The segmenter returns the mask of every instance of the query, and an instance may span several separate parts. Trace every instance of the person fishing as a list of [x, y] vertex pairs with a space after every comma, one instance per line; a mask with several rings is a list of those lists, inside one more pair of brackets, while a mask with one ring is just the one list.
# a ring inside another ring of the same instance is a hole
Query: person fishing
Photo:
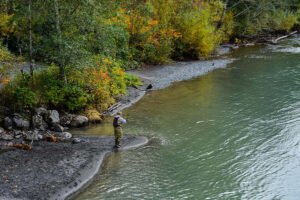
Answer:
[[123, 132], [122, 127], [123, 124], [126, 124], [127, 120], [122, 117], [122, 112], [118, 112], [116, 116], [114, 117], [113, 124], [114, 129], [115, 143], [115, 148], [119, 148], [121, 147], [120, 143], [123, 136]]

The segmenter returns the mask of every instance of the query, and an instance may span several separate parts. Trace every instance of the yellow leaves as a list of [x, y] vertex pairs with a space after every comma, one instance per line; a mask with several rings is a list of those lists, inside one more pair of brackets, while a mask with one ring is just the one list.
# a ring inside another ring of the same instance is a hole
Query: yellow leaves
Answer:
[[14, 57], [4, 46], [3, 48], [0, 44], [0, 63], [3, 62], [9, 62], [13, 60], [14, 58]]
[[104, 59], [102, 60], [105, 65], [111, 65], [112, 63], [112, 62], [109, 58], [105, 57], [106, 58], [102, 58]]
[[221, 28], [217, 29], [216, 25], [221, 18], [222, 13], [224, 5], [221, 1], [205, 2], [199, 0], [194, 2], [199, 6], [190, 8], [190, 11], [181, 14], [178, 20], [180, 23], [178, 29], [181, 34], [175, 34], [181, 42], [187, 46], [199, 56], [197, 57], [205, 57], [212, 53], [216, 47], [220, 42], [225, 41], [232, 32], [233, 28], [233, 18], [232, 13], [228, 12], [228, 13], [225, 17]]
[[120, 8], [120, 9], [116, 11], [116, 16], [110, 18], [104, 21], [105, 24], [110, 25], [115, 25], [124, 26], [128, 28], [130, 27], [131, 23], [130, 16], [127, 14], [125, 9], [124, 8]]
[[116, 67], [112, 69], [112, 73], [118, 76], [125, 76], [125, 72], [124, 69], [117, 67]]
[[100, 57], [93, 67], [86, 68], [82, 73], [81, 79], [84, 80], [84, 85], [88, 86], [89, 90], [93, 97], [93, 102], [95, 102], [96, 106], [102, 109], [102, 105], [110, 105], [114, 101], [114, 97], [126, 92], [126, 88], [125, 71], [120, 67], [121, 63], [117, 60], [115, 60], [109, 57]]
[[159, 21], [154, 19], [150, 19], [152, 20], [149, 20], [148, 24], [150, 27], [154, 27], [154, 26], [158, 25]]
[[0, 13], [0, 34], [4, 35], [4, 36], [8, 34], [13, 32], [14, 30], [14, 25], [10, 25], [9, 23], [11, 19], [13, 16], [14, 15], [9, 15], [4, 13]]

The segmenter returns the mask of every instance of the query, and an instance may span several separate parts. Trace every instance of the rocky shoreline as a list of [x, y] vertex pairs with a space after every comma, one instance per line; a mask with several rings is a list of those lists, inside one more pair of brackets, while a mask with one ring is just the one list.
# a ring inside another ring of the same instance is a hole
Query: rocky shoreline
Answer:
[[[11, 114], [4, 118], [2, 123], [4, 128], [0, 127], [0, 150], [13, 147], [22, 147], [22, 145], [28, 145], [31, 147], [33, 142], [43, 140], [54, 142], [63, 141], [71, 141], [75, 143], [81, 142], [80, 140], [72, 137], [72, 133], [66, 132], [69, 128], [76, 127], [80, 127], [87, 126], [91, 120], [87, 117], [82, 115], [75, 115], [67, 113], [60, 115], [57, 110], [49, 110], [42, 108], [36, 108], [33, 114], [27, 116], [27, 117], [17, 113]], [[29, 120], [28, 116], [33, 116]], [[101, 119], [99, 114], [99, 119]]]

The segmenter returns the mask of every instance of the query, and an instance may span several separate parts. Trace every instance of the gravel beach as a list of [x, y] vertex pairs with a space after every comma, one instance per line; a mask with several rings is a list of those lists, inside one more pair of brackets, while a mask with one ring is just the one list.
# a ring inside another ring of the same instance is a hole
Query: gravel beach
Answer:
[[[114, 141], [114, 137], [86, 137], [80, 138], [83, 142], [76, 144], [59, 142], [61, 143], [38, 142], [34, 143], [33, 150], [29, 151], [19, 150], [16, 149], [0, 153], [0, 200], [11, 200], [15, 199], [22, 200], [47, 200], [51, 199], [56, 200], [68, 199], [91, 181], [94, 175], [99, 171], [102, 161], [108, 153], [116, 151], [113, 147]], [[122, 147], [119, 151], [127, 150], [133, 148], [146, 144], [149, 140], [145, 137], [139, 136], [125, 136], [122, 141]]]

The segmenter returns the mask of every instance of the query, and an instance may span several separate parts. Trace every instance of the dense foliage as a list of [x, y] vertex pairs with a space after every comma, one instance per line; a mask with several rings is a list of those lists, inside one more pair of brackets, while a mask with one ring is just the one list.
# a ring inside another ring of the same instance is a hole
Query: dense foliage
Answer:
[[[81, 110], [91, 105], [101, 111], [113, 104], [115, 97], [126, 92], [126, 87], [139, 82], [136, 78], [125, 73], [124, 70], [136, 67], [141, 64], [157, 64], [169, 62], [173, 59], [198, 58], [204, 58], [210, 55], [220, 43], [239, 38], [251, 38], [277, 32], [288, 32], [299, 27], [300, 0], [279, 1], [275, 0], [183, 0], [121, 0], [117, 1], [105, 0], [27, 0], [0, 0], [0, 65], [0, 76], [1, 82], [7, 85], [1, 96], [7, 102], [15, 98], [15, 109], [31, 108], [37, 105], [43, 104], [47, 106], [75, 111]], [[24, 72], [16, 76], [14, 80], [9, 83], [8, 72], [11, 65], [17, 57], [23, 57], [30, 62], [30, 73]], [[33, 70], [33, 62], [40, 62], [52, 66], [45, 70]]]
[[255, 37], [264, 35], [270, 33], [279, 32], [283, 33], [288, 32], [294, 28], [299, 28], [300, 8], [300, 0], [287, 0], [283, 1], [273, 0], [241, 0], [235, 1], [231, 0], [227, 0], [228, 5], [228, 9], [234, 13], [235, 24], [236, 24], [235, 30], [235, 34], [241, 37]]

